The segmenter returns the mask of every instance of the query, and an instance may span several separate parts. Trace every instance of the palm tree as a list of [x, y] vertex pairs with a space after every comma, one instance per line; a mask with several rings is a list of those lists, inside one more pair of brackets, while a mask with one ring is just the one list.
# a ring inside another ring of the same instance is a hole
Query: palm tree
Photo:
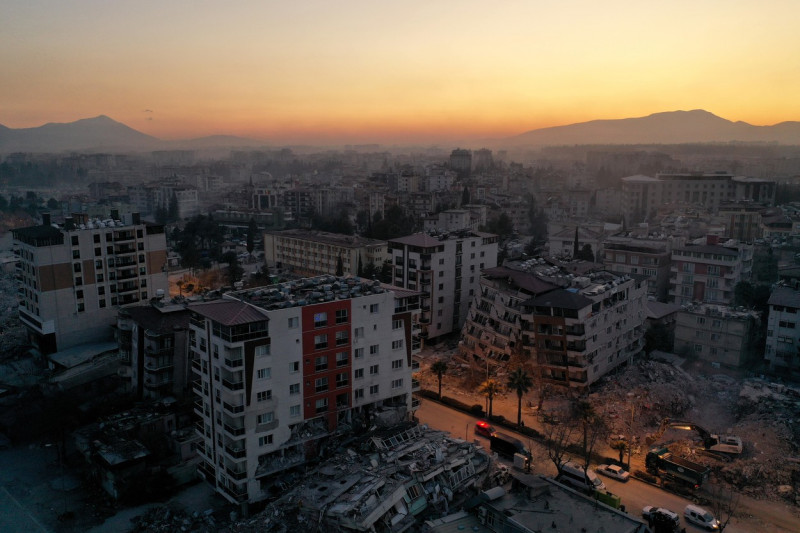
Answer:
[[533, 384], [531, 377], [523, 367], [519, 367], [508, 376], [507, 387], [511, 390], [515, 391], [518, 398], [518, 418], [517, 425], [521, 427], [521, 411], [522, 397], [529, 391]]
[[488, 416], [491, 420], [493, 408], [493, 400], [495, 396], [502, 393], [502, 385], [497, 381], [493, 379], [489, 379], [481, 384], [479, 391], [480, 393], [488, 398]]
[[438, 379], [438, 395], [440, 401], [442, 397], [442, 376], [446, 373], [447, 369], [447, 362], [440, 360], [438, 360], [431, 365], [431, 371], [435, 373]]

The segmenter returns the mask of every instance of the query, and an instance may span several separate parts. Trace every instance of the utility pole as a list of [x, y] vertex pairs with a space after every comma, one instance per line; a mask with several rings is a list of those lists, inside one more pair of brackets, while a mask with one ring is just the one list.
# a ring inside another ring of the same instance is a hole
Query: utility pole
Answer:
[[634, 414], [635, 404], [631, 400], [631, 416], [629, 428], [629, 437], [627, 445], [628, 451], [627, 469], [630, 471], [631, 455], [632, 446], [633, 442], [633, 428]]

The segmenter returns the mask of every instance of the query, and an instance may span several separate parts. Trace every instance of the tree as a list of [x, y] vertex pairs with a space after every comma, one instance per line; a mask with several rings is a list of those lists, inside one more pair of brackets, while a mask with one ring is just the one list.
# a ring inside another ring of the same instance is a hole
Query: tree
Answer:
[[54, 198], [50, 198], [47, 202], [47, 208], [51, 210], [55, 210], [60, 209], [60, 202]]
[[514, 229], [512, 220], [506, 212], [502, 212], [498, 217], [491, 220], [487, 223], [486, 228], [488, 232], [494, 233], [502, 237], [510, 236], [513, 233]]
[[337, 260], [335, 275], [338, 276], [343, 276], [344, 274], [344, 269], [343, 262], [341, 254], [339, 254]]
[[467, 186], [465, 186], [462, 193], [462, 197], [461, 204], [462, 206], [470, 204], [470, 194], [469, 190]]
[[359, 278], [364, 277], [364, 269], [362, 263], [362, 258], [360, 252], [357, 259], [357, 274], [356, 274]]
[[514, 391], [518, 398], [517, 426], [521, 426], [521, 408], [523, 395], [529, 391], [533, 384], [532, 378], [523, 367], [519, 367], [509, 375], [507, 385], [508, 389]]
[[236, 253], [232, 251], [228, 251], [222, 257], [223, 262], [228, 263], [227, 274], [229, 284], [232, 286], [241, 279], [244, 271], [240, 265]]
[[179, 206], [177, 196], [175, 192], [173, 192], [167, 210], [167, 219], [170, 221], [177, 221], [179, 218]]
[[252, 253], [255, 248], [255, 240], [258, 233], [258, 225], [255, 218], [251, 217], [248, 224], [246, 242], [246, 248], [248, 253]]
[[579, 228], [577, 225], [575, 228], [573, 247], [573, 258], [577, 258], [579, 254]]
[[574, 257], [577, 259], [591, 262], [595, 261], [594, 253], [592, 249], [591, 244], [585, 243], [582, 248]]
[[666, 325], [659, 322], [655, 322], [649, 327], [645, 333], [645, 353], [649, 354], [655, 350], [671, 352], [673, 348], [673, 344], [669, 330]]
[[560, 423], [558, 424], [544, 424], [543, 430], [544, 436], [544, 442], [547, 452], [548, 457], [553, 463], [557, 471], [561, 473], [561, 467], [564, 462], [564, 457], [572, 441], [572, 435], [575, 427], [569, 423]]
[[708, 491], [711, 496], [709, 507], [712, 513], [719, 521], [719, 531], [723, 532], [738, 509], [740, 501], [740, 494], [734, 491], [730, 485], [718, 483], [712, 483], [707, 487]]
[[482, 383], [479, 390], [480, 394], [486, 396], [488, 400], [488, 408], [487, 413], [490, 420], [493, 412], [493, 400], [495, 396], [502, 394], [502, 385], [494, 379], [488, 379]]
[[440, 360], [438, 360], [431, 365], [431, 371], [437, 376], [438, 382], [438, 396], [441, 401], [442, 395], [442, 376], [446, 373], [447, 369], [447, 362]]
[[595, 422], [597, 418], [594, 408], [588, 400], [584, 399], [578, 399], [572, 403], [572, 417], [581, 424], [583, 435], [583, 444], [582, 448], [585, 455], [588, 447], [588, 429], [590, 425]]
[[181, 279], [177, 281], [176, 284], [179, 289], [179, 296], [183, 297], [182, 296], [183, 288], [185, 283], [183, 279]]

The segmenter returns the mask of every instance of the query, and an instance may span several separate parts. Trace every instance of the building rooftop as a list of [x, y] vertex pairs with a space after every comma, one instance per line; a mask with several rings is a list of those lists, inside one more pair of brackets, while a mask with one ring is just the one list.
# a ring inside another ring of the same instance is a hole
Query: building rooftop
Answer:
[[536, 295], [550, 291], [558, 287], [558, 286], [542, 279], [534, 273], [517, 270], [503, 266], [484, 269], [481, 276], [491, 279], [496, 278], [508, 278], [510, 283], [529, 293]]
[[128, 314], [131, 318], [145, 329], [151, 331], [159, 333], [168, 333], [177, 328], [187, 327], [189, 321], [190, 309], [182, 305], [170, 305], [164, 306], [149, 305], [124, 308], [120, 310], [120, 314]]
[[253, 305], [237, 300], [220, 300], [216, 301], [192, 305], [190, 310], [200, 315], [226, 326], [232, 326], [246, 324], [253, 322], [269, 320], [268, 315], [261, 309]]
[[582, 309], [592, 304], [594, 301], [571, 290], [562, 289], [558, 289], [533, 298], [524, 303], [526, 306], [547, 307], [552, 307], [566, 309], [573, 309], [577, 310]]
[[668, 303], [664, 303], [656, 301], [646, 301], [647, 317], [649, 319], [660, 319], [673, 313], [679, 312], [682, 308], [681, 304]]
[[728, 319], [759, 319], [760, 313], [756, 311], [742, 307], [733, 307], [715, 304], [705, 303], [698, 303], [682, 308], [682, 312], [692, 313], [691, 314], [715, 317], [722, 317]]
[[434, 247], [438, 246], [443, 241], [460, 239], [474, 237], [490, 237], [495, 236], [494, 234], [469, 230], [458, 230], [456, 231], [439, 233], [435, 234], [419, 233], [393, 239], [389, 239], [389, 242], [425, 248]]
[[92, 343], [80, 345], [48, 355], [49, 360], [62, 367], [69, 369], [87, 362], [100, 355], [110, 352], [116, 351], [120, 348], [116, 342], [102, 342], [100, 343]]
[[774, 289], [770, 296], [768, 303], [770, 305], [791, 307], [796, 308], [800, 308], [800, 292], [792, 288], [779, 286]]
[[349, 235], [319, 231], [299, 229], [291, 229], [267, 233], [279, 237], [301, 239], [326, 244], [350, 248], [356, 248], [368, 246], [374, 246], [385, 245], [386, 241], [365, 238], [355, 235]]

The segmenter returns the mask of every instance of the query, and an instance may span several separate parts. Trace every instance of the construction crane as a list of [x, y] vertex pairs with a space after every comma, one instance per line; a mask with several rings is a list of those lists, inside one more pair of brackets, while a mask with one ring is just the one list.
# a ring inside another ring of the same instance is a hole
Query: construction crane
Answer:
[[743, 450], [743, 445], [740, 437], [733, 435], [725, 435], [713, 434], [704, 428], [692, 422], [666, 418], [663, 419], [659, 428], [655, 434], [648, 438], [648, 444], [652, 444], [658, 441], [668, 428], [680, 429], [690, 431], [694, 431], [701, 437], [706, 452], [716, 456], [729, 459], [734, 456], [740, 455]]

